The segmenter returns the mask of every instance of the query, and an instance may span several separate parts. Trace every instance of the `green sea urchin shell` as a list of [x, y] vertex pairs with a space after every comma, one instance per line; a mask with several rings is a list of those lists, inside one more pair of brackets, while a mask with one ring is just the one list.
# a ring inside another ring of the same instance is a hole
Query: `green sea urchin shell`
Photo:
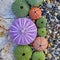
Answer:
[[32, 60], [45, 60], [45, 55], [42, 51], [40, 52], [35, 52], [32, 57]]
[[24, 17], [28, 15], [29, 10], [29, 6], [25, 0], [16, 0], [12, 5], [12, 10], [14, 14], [18, 17]]
[[15, 60], [29, 60], [31, 58], [32, 52], [31, 48], [28, 46], [17, 46], [14, 51], [14, 54]]
[[42, 4], [43, 0], [27, 0], [28, 3], [32, 6], [40, 6], [38, 5]]
[[38, 31], [38, 35], [42, 37], [45, 37], [46, 35], [46, 28], [39, 28]]
[[46, 27], [47, 20], [45, 18], [41, 17], [39, 20], [38, 19], [36, 23], [37, 27], [41, 28]]

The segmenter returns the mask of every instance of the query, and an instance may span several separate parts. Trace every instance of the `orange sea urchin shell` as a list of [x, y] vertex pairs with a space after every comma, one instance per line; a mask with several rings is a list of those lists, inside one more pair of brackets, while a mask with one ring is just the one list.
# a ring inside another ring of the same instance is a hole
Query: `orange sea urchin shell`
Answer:
[[37, 7], [32, 7], [30, 11], [29, 10], [29, 15], [31, 19], [36, 20], [40, 18], [42, 13], [40, 9]]

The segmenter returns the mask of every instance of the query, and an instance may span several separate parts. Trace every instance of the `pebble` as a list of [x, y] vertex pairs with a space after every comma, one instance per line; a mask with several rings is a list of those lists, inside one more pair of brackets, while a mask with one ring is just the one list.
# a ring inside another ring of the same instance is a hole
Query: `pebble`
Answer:
[[57, 57], [59, 53], [60, 52], [56, 51], [54, 53]]
[[51, 59], [52, 57], [52, 55], [50, 54], [48, 54], [48, 58]]
[[46, 49], [44, 50], [45, 54], [48, 54], [48, 50]]
[[60, 20], [60, 14], [58, 14], [57, 17], [58, 20]]
[[47, 4], [47, 6], [50, 10], [52, 7], [52, 5], [51, 4]]
[[57, 46], [57, 48], [60, 48], [60, 42]]
[[60, 28], [60, 24], [57, 24], [57, 27]]
[[58, 6], [58, 10], [60, 10], [60, 6]]

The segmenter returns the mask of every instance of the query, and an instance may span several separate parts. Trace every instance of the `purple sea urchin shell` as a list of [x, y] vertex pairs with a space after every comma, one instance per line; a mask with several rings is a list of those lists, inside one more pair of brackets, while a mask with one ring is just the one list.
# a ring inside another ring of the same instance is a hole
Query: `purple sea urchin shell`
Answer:
[[37, 29], [35, 25], [30, 19], [26, 18], [18, 18], [20, 19], [16, 19], [13, 23], [10, 28], [10, 36], [13, 41], [14, 42], [19, 45], [25, 45], [29, 44], [33, 42], [37, 35]]

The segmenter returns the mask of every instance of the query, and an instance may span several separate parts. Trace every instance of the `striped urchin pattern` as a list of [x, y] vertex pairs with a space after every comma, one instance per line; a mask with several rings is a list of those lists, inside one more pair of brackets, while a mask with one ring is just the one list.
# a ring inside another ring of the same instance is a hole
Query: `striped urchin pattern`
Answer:
[[37, 29], [35, 25], [30, 19], [26, 18], [18, 18], [20, 19], [16, 19], [13, 23], [10, 28], [10, 36], [13, 41], [14, 42], [19, 45], [26, 45], [32, 43], [36, 37], [37, 33]]

